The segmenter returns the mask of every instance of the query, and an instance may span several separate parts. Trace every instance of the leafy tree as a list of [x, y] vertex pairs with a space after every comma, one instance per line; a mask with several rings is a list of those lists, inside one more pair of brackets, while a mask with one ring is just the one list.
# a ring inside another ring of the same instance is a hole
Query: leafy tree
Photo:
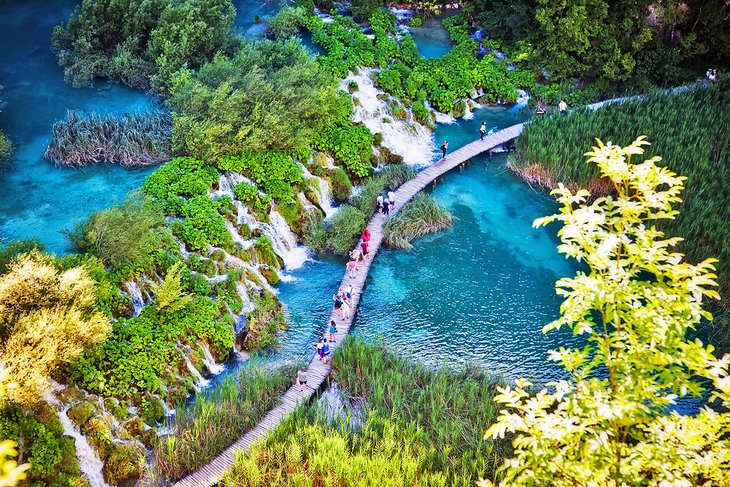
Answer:
[[579, 0], [571, 2], [560, 0], [538, 0], [535, 17], [539, 27], [534, 40], [535, 58], [545, 65], [548, 71], [558, 79], [576, 76], [601, 76], [611, 80], [625, 79], [631, 76], [636, 66], [636, 56], [652, 37], [652, 32], [646, 21], [648, 1], [614, 0]]
[[[503, 437], [508, 432], [516, 433], [514, 457], [505, 461], [500, 485], [507, 486], [641, 486], [730, 485], [730, 413], [726, 412], [730, 404], [730, 354], [719, 360], [712, 355], [713, 348], [686, 337], [701, 319], [712, 317], [702, 307], [704, 298], [720, 298], [714, 289], [713, 258], [694, 265], [683, 261], [683, 255], [671, 250], [681, 239], [665, 237], [653, 224], [678, 215], [672, 206], [680, 201], [684, 178], [659, 165], [659, 156], [634, 164], [631, 157], [643, 154], [643, 136], [625, 148], [600, 143], [587, 154], [611, 183], [616, 193], [585, 204], [590, 195], [585, 189], [573, 193], [562, 185], [554, 191], [562, 207], [559, 214], [536, 220], [535, 226], [562, 221], [560, 252], [586, 263], [588, 271], [557, 281], [557, 292], [564, 297], [561, 317], [544, 328], [545, 332], [567, 326], [576, 334], [588, 334], [588, 343], [583, 349], [562, 349], [549, 353], [552, 359], [562, 364], [572, 379], [551, 383], [554, 393], [544, 389], [533, 395], [528, 382], [521, 378], [514, 387], [501, 388], [497, 401], [507, 406], [486, 436]], [[669, 410], [679, 397], [705, 395], [723, 404], [719, 411], [705, 406], [693, 417]]]
[[155, 230], [166, 222], [159, 211], [148, 198], [133, 196], [120, 205], [92, 213], [86, 221], [78, 223], [75, 228], [66, 233], [76, 251], [92, 253], [107, 266], [115, 270], [138, 264], [151, 254], [159, 246], [160, 236]]
[[175, 78], [169, 105], [173, 112], [173, 144], [177, 150], [212, 163], [223, 155], [249, 150], [270, 149], [295, 152], [307, 148], [309, 139], [332, 115], [335, 90], [333, 78], [322, 69], [297, 40], [293, 39], [282, 43], [267, 41], [245, 41], [233, 57], [218, 55], [196, 73], [185, 71]]
[[77, 357], [86, 347], [101, 342], [110, 330], [108, 318], [95, 309], [96, 298], [93, 281], [84, 267], [76, 267], [60, 272], [55, 268], [52, 258], [35, 250], [26, 254], [21, 254], [9, 267], [9, 271], [0, 277], [0, 361], [9, 371], [9, 380], [23, 385], [23, 388], [13, 388], [7, 391], [9, 400], [27, 404], [36, 401], [47, 384], [47, 379], [53, 371]]

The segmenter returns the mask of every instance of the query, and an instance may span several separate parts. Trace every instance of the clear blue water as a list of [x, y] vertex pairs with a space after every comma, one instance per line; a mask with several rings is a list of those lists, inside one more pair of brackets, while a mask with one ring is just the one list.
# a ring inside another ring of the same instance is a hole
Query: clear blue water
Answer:
[[411, 27], [409, 30], [415, 42], [419, 52], [422, 56], [428, 59], [435, 58], [439, 58], [448, 53], [451, 49], [453, 44], [448, 33], [441, 23], [439, 19], [430, 18], [425, 21], [421, 27]]
[[[567, 330], [543, 335], [542, 326], [557, 317], [560, 301], [554, 291], [554, 281], [561, 276], [572, 274], [576, 268], [556, 252], [555, 229], [533, 229], [531, 225], [535, 218], [554, 212], [557, 207], [553, 201], [533, 191], [505, 168], [506, 154], [477, 157], [462, 170], [455, 170], [445, 176], [430, 193], [457, 217], [452, 229], [415, 241], [411, 252], [382, 249], [372, 267], [355, 323], [355, 330], [365, 336], [385, 340], [390, 347], [410, 353], [429, 364], [454, 364], [477, 363], [508, 378], [527, 377], [539, 382], [562, 377], [561, 370], [546, 360], [548, 349], [579, 343]], [[286, 353], [304, 357], [324, 327], [330, 311], [331, 296], [338, 286], [345, 261], [327, 256], [294, 272], [297, 280], [279, 285], [280, 297], [288, 307], [292, 326], [281, 339]], [[449, 140], [451, 151], [477, 137], [481, 121], [485, 119], [488, 127], [504, 127], [524, 120], [523, 115], [509, 107], [492, 107], [476, 111], [473, 119], [449, 125], [439, 125], [434, 134], [435, 141]]]
[[116, 84], [99, 82], [90, 88], [77, 89], [64, 82], [62, 73], [51, 50], [51, 32], [54, 26], [64, 21], [72, 11], [76, 2], [71, 0], [56, 0], [50, 1], [31, 0], [22, 2], [0, 2], [0, 81], [5, 89], [0, 97], [3, 101], [0, 127], [12, 140], [17, 149], [8, 165], [0, 170], [0, 240], [5, 241], [22, 238], [36, 238], [45, 243], [50, 251], [61, 253], [67, 250], [67, 242], [61, 231], [89, 214], [93, 210], [110, 206], [114, 201], [123, 199], [130, 190], [138, 188], [149, 170], [129, 171], [113, 165], [101, 164], [77, 170], [57, 168], [43, 159], [42, 155], [51, 137], [51, 127], [54, 121], [64, 117], [67, 109], [113, 113], [150, 109], [151, 99], [145, 95]]

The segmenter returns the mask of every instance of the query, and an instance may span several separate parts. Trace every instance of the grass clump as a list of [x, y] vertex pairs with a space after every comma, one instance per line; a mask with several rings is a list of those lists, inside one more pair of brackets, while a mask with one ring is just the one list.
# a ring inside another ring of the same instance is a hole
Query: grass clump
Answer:
[[269, 410], [276, 406], [280, 396], [291, 385], [295, 367], [287, 366], [268, 373], [257, 367], [248, 367], [236, 375], [228, 377], [223, 383], [208, 393], [200, 394], [192, 407], [178, 411], [173, 432], [162, 439], [154, 448], [158, 472], [166, 478], [178, 479], [206, 464], [259, 422]]
[[171, 139], [171, 119], [168, 114], [157, 111], [153, 112], [116, 115], [85, 114], [74, 111], [68, 111], [66, 119], [56, 122], [53, 126], [53, 138], [43, 156], [60, 166], [82, 167], [88, 164], [105, 161], [120, 164], [125, 167], [146, 166], [169, 160], [172, 156]]
[[478, 369], [468, 368], [434, 370], [389, 351], [384, 344], [372, 344], [351, 336], [334, 356], [332, 378], [339, 383], [346, 399], [366, 404], [366, 424], [353, 431], [348, 420], [328, 425], [320, 421], [316, 406], [298, 412], [287, 418], [265, 442], [254, 446], [250, 453], [239, 455], [224, 481], [226, 486], [297, 486], [305, 478], [313, 485], [350, 486], [367, 485], [473, 486], [482, 477], [492, 478], [496, 467], [509, 449], [508, 439], [495, 442], [483, 439], [483, 433], [495, 420], [498, 410], [493, 400], [499, 382]]
[[[683, 201], [676, 207], [681, 213], [675, 218], [661, 223], [668, 235], [681, 235], [685, 237], [679, 248], [693, 261], [700, 261], [712, 256], [719, 259], [718, 268], [720, 294], [727, 294], [730, 290], [727, 264], [730, 260], [730, 188], [727, 183], [730, 178], [730, 79], [722, 78], [709, 87], [677, 92], [658, 92], [645, 97], [607, 105], [597, 110], [576, 110], [562, 116], [536, 118], [526, 125], [520, 138], [516, 140], [517, 152], [510, 162], [511, 168], [531, 183], [550, 189], [562, 182], [572, 188], [585, 187], [595, 196], [613, 192], [610, 181], [601, 177], [596, 164], [586, 164], [584, 155], [594, 137], [622, 146], [630, 144], [638, 133], [644, 135], [653, 143], [645, 149], [647, 158], [660, 154], [664, 160], [670, 161], [672, 171], [688, 176]], [[719, 306], [728, 311], [728, 304], [723, 301]]]
[[384, 242], [387, 246], [408, 250], [412, 248], [411, 241], [425, 235], [438, 232], [450, 227], [453, 222], [453, 217], [449, 211], [440, 205], [432, 196], [420, 192], [408, 204], [403, 207], [399, 213], [389, 218], [384, 227]]

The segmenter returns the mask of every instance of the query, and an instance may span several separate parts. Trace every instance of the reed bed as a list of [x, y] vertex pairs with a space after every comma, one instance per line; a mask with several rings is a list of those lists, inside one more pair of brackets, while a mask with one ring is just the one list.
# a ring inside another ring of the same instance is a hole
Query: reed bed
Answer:
[[90, 163], [96, 163], [104, 161], [120, 164], [125, 167], [148, 166], [172, 159], [171, 134], [171, 119], [168, 113], [157, 111], [118, 115], [102, 115], [95, 113], [86, 114], [75, 111], [68, 111], [66, 119], [57, 122], [52, 126], [53, 138], [43, 156], [58, 166], [82, 167]]
[[248, 453], [240, 455], [223, 483], [228, 486], [288, 486], [311, 485], [345, 486], [378, 485], [473, 486], [479, 478], [493, 478], [495, 469], [510, 452], [509, 440], [491, 441], [482, 437], [499, 412], [493, 400], [499, 380], [474, 367], [432, 369], [392, 352], [383, 344], [368, 343], [351, 336], [334, 356], [332, 378], [338, 382], [350, 401], [367, 404], [367, 420], [363, 428], [352, 431], [350, 422], [346, 420], [332, 426], [322, 423], [316, 406], [299, 410], [283, 422], [275, 432]]
[[387, 220], [384, 227], [384, 243], [388, 246], [401, 249], [409, 250], [413, 247], [410, 242], [419, 237], [444, 230], [452, 225], [453, 217], [450, 212], [443, 207], [430, 195], [423, 193], [419, 193], [395, 215]]
[[247, 431], [253, 428], [269, 411], [279, 404], [280, 396], [292, 385], [296, 372], [296, 366], [285, 366], [268, 372], [258, 367], [250, 366], [234, 376], [230, 376], [210, 392], [199, 394], [192, 406], [178, 410], [172, 432], [160, 439], [154, 449], [156, 460], [156, 477], [178, 479], [208, 463], [237, 440]]
[[[573, 188], [586, 187], [596, 196], [610, 193], [611, 187], [607, 180], [600, 180], [596, 165], [585, 162], [584, 154], [594, 145], [594, 138], [624, 146], [643, 134], [653, 144], [646, 149], [645, 157], [662, 156], [665, 165], [673, 171], [688, 178], [683, 196], [684, 202], [676, 207], [681, 213], [675, 220], [668, 220], [663, 227], [669, 235], [682, 235], [685, 239], [680, 248], [691, 260], [698, 261], [712, 256], [718, 258], [719, 281], [721, 294], [728, 294], [730, 287], [727, 270], [730, 259], [730, 137], [730, 80], [726, 77], [709, 86], [678, 92], [657, 92], [645, 97], [607, 105], [597, 110], [581, 109], [561, 115], [538, 117], [526, 124], [517, 144], [517, 152], [510, 162], [510, 167], [532, 184], [551, 188], [562, 182]], [[720, 302], [725, 311], [730, 310], [728, 299]]]

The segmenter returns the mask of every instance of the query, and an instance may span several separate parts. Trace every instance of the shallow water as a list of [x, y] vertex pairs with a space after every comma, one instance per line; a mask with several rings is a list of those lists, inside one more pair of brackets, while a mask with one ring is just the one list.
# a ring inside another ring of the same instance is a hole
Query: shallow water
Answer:
[[150, 169], [129, 171], [117, 166], [101, 164], [77, 170], [56, 168], [41, 157], [50, 140], [53, 121], [64, 117], [67, 109], [113, 113], [141, 111], [152, 107], [151, 97], [117, 84], [97, 82], [94, 87], [78, 89], [64, 82], [62, 72], [51, 49], [51, 33], [54, 26], [66, 20], [77, 2], [70, 0], [56, 0], [50, 1], [31, 0], [23, 2], [0, 1], [0, 85], [4, 86], [0, 127], [12, 140], [16, 148], [13, 158], [0, 172], [0, 239], [4, 241], [22, 238], [36, 238], [46, 244], [49, 250], [61, 253], [66, 250], [67, 242], [61, 231], [89, 214], [93, 210], [110, 206], [114, 201], [123, 199], [130, 190], [138, 188]]

